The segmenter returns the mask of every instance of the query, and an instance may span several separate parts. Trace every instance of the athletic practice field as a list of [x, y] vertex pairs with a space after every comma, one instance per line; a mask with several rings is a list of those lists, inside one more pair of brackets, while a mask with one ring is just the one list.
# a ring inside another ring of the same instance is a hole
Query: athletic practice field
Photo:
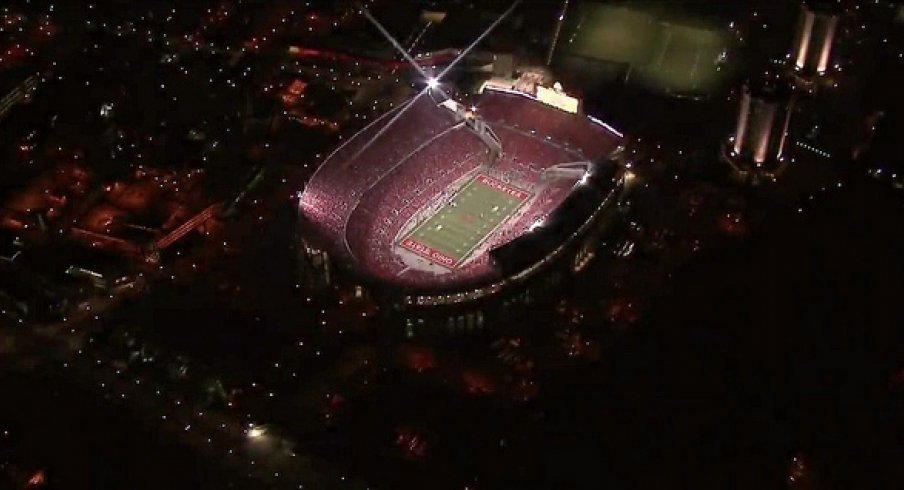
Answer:
[[668, 8], [669, 2], [645, 2], [636, 0], [623, 5], [598, 2], [582, 2], [573, 18], [582, 20], [570, 28], [575, 30], [562, 38], [572, 40], [562, 47], [568, 54], [631, 66], [630, 80], [670, 94], [704, 94], [716, 90], [729, 74], [723, 67], [732, 39], [723, 25], [716, 25], [706, 20], [689, 17], [679, 10]]
[[465, 185], [454, 197], [402, 239], [400, 243], [402, 247], [443, 266], [451, 269], [462, 263], [494, 230], [514, 213], [531, 196], [529, 192], [507, 184], [481, 173]]

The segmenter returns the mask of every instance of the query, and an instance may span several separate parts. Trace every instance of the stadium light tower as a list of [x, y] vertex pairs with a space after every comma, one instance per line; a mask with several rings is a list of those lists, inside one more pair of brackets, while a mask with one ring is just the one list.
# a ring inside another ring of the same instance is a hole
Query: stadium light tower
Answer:
[[521, 2], [523, 0], [515, 0], [510, 6], [475, 39], [472, 43], [459, 53], [459, 55], [449, 63], [449, 64], [436, 78], [440, 79], [451, 70], [463, 59], [488, 35], [506, 18], [512, 13]]
[[419, 92], [388, 121], [351, 159], [354, 160], [375, 141], [381, 137], [404, 113], [410, 109], [419, 98], [431, 90], [435, 89], [443, 93], [439, 85], [439, 80], [452, 69], [492, 31], [520, 4], [522, 0], [513, 0], [515, 1], [468, 46], [458, 54], [441, 73], [435, 76], [429, 76], [424, 70], [386, 29], [378, 20], [373, 17], [367, 9], [361, 6], [360, 11], [363, 16], [374, 25], [389, 42], [418, 73], [426, 79], [427, 87]]

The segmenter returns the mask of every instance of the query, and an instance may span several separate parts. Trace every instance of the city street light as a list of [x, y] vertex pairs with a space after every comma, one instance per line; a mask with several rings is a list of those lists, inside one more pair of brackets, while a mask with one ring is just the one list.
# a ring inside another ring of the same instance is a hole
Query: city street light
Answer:
[[249, 424], [246, 434], [249, 439], [257, 439], [261, 437], [265, 434], [265, 427], [263, 426], [253, 424]]

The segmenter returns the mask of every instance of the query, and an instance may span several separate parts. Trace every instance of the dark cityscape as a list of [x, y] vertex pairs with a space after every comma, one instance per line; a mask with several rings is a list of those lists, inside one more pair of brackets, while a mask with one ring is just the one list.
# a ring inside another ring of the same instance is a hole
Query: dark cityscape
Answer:
[[0, 18], [0, 489], [326, 489], [359, 490], [622, 489], [902, 489], [904, 479], [904, 157], [894, 138], [904, 137], [904, 0], [2, 0]]

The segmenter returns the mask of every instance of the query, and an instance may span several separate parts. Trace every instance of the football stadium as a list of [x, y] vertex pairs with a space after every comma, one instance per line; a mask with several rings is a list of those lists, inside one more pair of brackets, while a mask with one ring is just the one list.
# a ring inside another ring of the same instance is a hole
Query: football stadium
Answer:
[[564, 254], [575, 257], [569, 245], [583, 235], [601, 212], [619, 200], [625, 175], [617, 160], [624, 136], [604, 123], [580, 113], [577, 102], [557, 89], [537, 87], [531, 93], [504, 87], [486, 87], [473, 107], [452, 100], [435, 88], [426, 89], [406, 104], [389, 111], [345, 141], [318, 168], [301, 194], [300, 206], [304, 221], [332, 261], [362, 277], [404, 292], [409, 303], [423, 305], [459, 303], [497, 293], [513, 283], [522, 283]]

